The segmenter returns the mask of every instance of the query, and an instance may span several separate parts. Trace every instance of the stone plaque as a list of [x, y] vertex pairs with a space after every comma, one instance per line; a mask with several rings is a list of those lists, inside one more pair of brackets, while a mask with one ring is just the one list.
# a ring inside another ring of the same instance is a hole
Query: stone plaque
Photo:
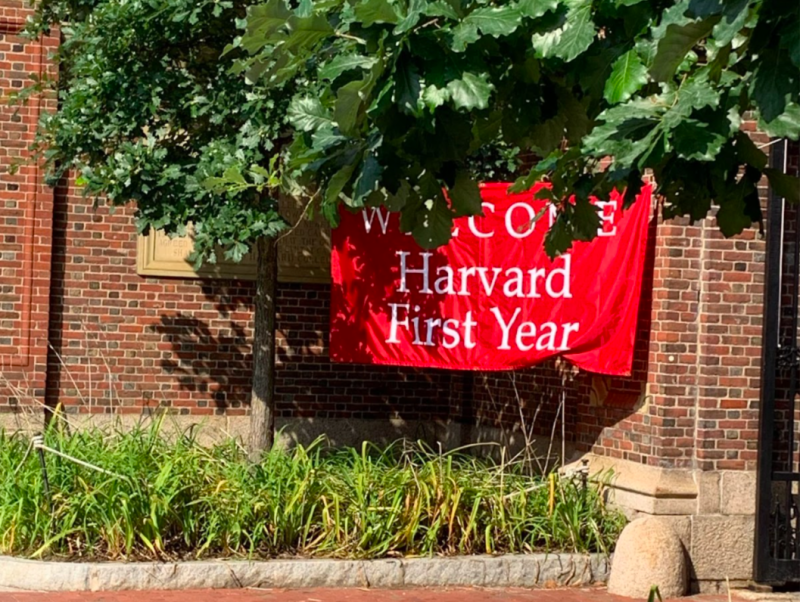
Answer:
[[[137, 251], [137, 273], [144, 276], [163, 276], [184, 278], [255, 279], [255, 259], [249, 255], [239, 263], [226, 260], [220, 252], [216, 265], [206, 264], [198, 271], [188, 259], [193, 247], [191, 236], [171, 238], [159, 230], [139, 237]], [[288, 235], [281, 237], [278, 243], [279, 257], [279, 280], [285, 282], [330, 282], [330, 227], [321, 215], [316, 211], [313, 220], [306, 216]], [[282, 214], [292, 226], [296, 223], [306, 203], [290, 198], [283, 198], [280, 205]]]

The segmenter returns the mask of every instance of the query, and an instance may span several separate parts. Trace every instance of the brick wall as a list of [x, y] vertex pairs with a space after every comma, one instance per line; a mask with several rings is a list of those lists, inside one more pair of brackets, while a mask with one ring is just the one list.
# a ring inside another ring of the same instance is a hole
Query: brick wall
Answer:
[[[52, 192], [43, 186], [37, 165], [25, 165], [13, 176], [8, 169], [21, 159], [32, 139], [33, 129], [40, 111], [48, 107], [48, 98], [36, 98], [17, 109], [5, 103], [0, 104], [0, 253], [0, 411], [8, 411], [43, 399], [46, 370]], [[31, 73], [41, 74], [49, 69], [45, 57], [55, 43], [53, 38], [29, 42], [19, 35], [27, 12], [21, 8], [24, 2], [0, 2], [0, 87], [4, 97], [23, 88]]]
[[[751, 229], [732, 239], [724, 239], [711, 218], [696, 224], [674, 222], [660, 226], [655, 265], [648, 391], [651, 397], [647, 414], [652, 430], [653, 455], [661, 465], [709, 470], [754, 470], [756, 462], [765, 242], [757, 229]], [[757, 145], [766, 145], [769, 139], [755, 131], [755, 124], [749, 122], [744, 125]], [[762, 189], [762, 197], [766, 203], [766, 189]]]

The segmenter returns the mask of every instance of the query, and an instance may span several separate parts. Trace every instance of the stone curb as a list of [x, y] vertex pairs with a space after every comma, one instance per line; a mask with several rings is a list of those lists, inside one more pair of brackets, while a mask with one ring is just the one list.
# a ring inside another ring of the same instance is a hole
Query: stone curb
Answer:
[[263, 588], [297, 589], [302, 588], [380, 588], [469, 586], [493, 588], [519, 587], [529, 588], [577, 587], [606, 583], [610, 568], [610, 561], [606, 555], [532, 554], [525, 555], [369, 560], [329, 560], [209, 561], [169, 563], [83, 563], [49, 562], [0, 557], [0, 590], [4, 588], [21, 591], [92, 591]]

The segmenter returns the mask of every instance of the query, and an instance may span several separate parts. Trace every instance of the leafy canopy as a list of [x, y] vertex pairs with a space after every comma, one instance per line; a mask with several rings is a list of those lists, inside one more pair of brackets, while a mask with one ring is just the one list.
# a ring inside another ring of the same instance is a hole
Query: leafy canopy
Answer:
[[[246, 32], [231, 45], [249, 54], [239, 68], [266, 90], [280, 89], [295, 77], [307, 82], [288, 107], [295, 133], [287, 168], [313, 178], [319, 186], [325, 213], [335, 223], [340, 202], [353, 208], [380, 203], [401, 213], [402, 227], [428, 248], [448, 241], [453, 217], [481, 212], [478, 182], [482, 157], [492, 157], [495, 166], [513, 157], [535, 157], [535, 167], [517, 181], [518, 190], [547, 175], [553, 184], [549, 197], [558, 207], [558, 218], [545, 243], [551, 255], [565, 251], [574, 240], [590, 239], [597, 230], [598, 217], [587, 198], [627, 186], [626, 202], [632, 202], [646, 170], [654, 175], [667, 217], [686, 215], [699, 220], [716, 205], [718, 226], [729, 236], [761, 219], [756, 186], [764, 173], [779, 192], [797, 201], [798, 182], [768, 168], [765, 154], [739, 129], [744, 118], [751, 112], [767, 134], [798, 139], [800, 128], [800, 4], [778, 0], [312, 0], [269, 0], [248, 9]], [[575, 203], [562, 200], [575, 193]]]
[[197, 260], [213, 261], [220, 246], [228, 257], [237, 261], [249, 251], [255, 238], [275, 235], [285, 226], [273, 194], [280, 185], [280, 154], [285, 144], [283, 133], [289, 100], [297, 92], [293, 82], [267, 86], [249, 84], [231, 69], [244, 51], [235, 49], [224, 55], [225, 47], [239, 34], [250, 0], [44, 0], [37, 3], [35, 18], [28, 29], [35, 35], [59, 25], [64, 39], [55, 57], [60, 70], [57, 82], [36, 82], [28, 94], [50, 84], [58, 89], [58, 110], [43, 116], [35, 147], [47, 161], [51, 184], [73, 168], [86, 194], [119, 205], [135, 200], [139, 231], [155, 228], [181, 234], [193, 223]]

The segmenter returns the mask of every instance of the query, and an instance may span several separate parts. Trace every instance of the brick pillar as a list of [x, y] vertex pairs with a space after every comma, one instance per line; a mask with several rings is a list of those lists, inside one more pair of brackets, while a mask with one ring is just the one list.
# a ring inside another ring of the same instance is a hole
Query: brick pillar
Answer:
[[[617, 421], [608, 420], [591, 448], [594, 467], [616, 471], [615, 500], [633, 516], [645, 514], [668, 516], [689, 552], [695, 589], [715, 592], [724, 576], [741, 583], [752, 577], [755, 481], [763, 303], [765, 239], [755, 226], [730, 240], [723, 237], [712, 217], [693, 224], [684, 218], [659, 223], [656, 233], [645, 400], [626, 412], [616, 409]], [[769, 141], [748, 122], [745, 126], [758, 146]], [[613, 416], [609, 407], [595, 408], [601, 416]], [[761, 194], [766, 203], [766, 180]]]
[[[50, 98], [33, 97], [20, 108], [3, 104], [0, 108], [0, 170], [2, 174], [0, 206], [0, 340], [0, 426], [20, 424], [24, 409], [40, 408], [44, 400], [46, 375], [50, 269], [50, 238], [52, 230], [52, 192], [43, 185], [39, 165], [24, 165], [13, 175], [8, 172], [11, 166], [26, 159], [40, 113], [49, 108]], [[0, 1], [0, 87], [4, 96], [17, 92], [29, 83], [29, 73], [44, 74], [49, 68], [45, 56], [57, 45], [54, 36], [31, 42], [19, 35], [28, 11], [21, 1]], [[41, 427], [41, 412], [23, 421]]]

